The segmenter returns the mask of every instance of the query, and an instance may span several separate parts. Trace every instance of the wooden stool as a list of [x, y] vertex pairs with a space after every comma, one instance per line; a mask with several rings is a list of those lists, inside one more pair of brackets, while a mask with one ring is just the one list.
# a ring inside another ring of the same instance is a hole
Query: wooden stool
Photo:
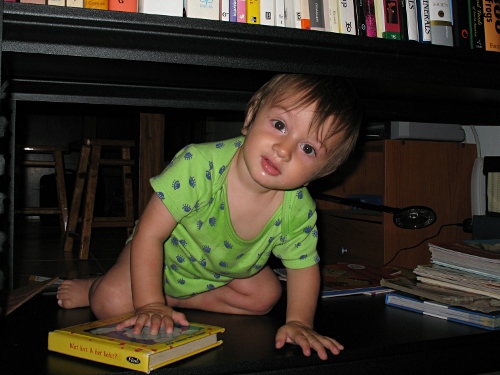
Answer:
[[[132, 167], [134, 162], [131, 158], [131, 150], [135, 145], [134, 141], [126, 140], [106, 140], [87, 139], [78, 143], [80, 150], [80, 157], [74, 189], [64, 245], [64, 251], [72, 251], [75, 237], [80, 237], [79, 254], [79, 259], [88, 259], [92, 227], [123, 227], [132, 228], [134, 224], [133, 190], [132, 183]], [[94, 208], [99, 166], [110, 166], [121, 167], [124, 192], [124, 216], [118, 217], [94, 217]], [[101, 159], [101, 153], [102, 149], [116, 149], [121, 150], [121, 159]], [[75, 232], [79, 219], [80, 207], [85, 187], [85, 201], [83, 210], [82, 227], [80, 236]]]
[[[14, 213], [25, 215], [48, 215], [55, 214], [60, 215], [60, 221], [62, 233], [66, 232], [68, 221], [68, 211], [63, 154], [69, 152], [68, 147], [64, 146], [19, 145], [18, 145], [15, 148], [20, 157], [18, 163], [19, 166], [38, 168], [53, 168], [55, 172], [58, 203], [58, 207], [34, 207], [16, 208]], [[31, 160], [24, 158], [28, 154], [53, 154], [53, 160]]]

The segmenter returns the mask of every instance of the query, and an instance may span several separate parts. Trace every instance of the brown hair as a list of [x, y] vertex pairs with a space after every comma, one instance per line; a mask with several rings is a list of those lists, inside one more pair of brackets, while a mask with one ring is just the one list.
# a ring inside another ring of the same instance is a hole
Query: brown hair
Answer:
[[314, 175], [318, 177], [333, 172], [347, 159], [354, 147], [358, 137], [362, 114], [361, 103], [351, 83], [344, 78], [297, 74], [280, 74], [275, 76], [260, 88], [253, 96], [247, 105], [246, 114], [245, 128], [251, 126], [260, 108], [264, 102], [275, 105], [288, 98], [300, 94], [294, 106], [295, 108], [307, 106], [314, 103], [317, 107], [310, 125], [310, 131], [319, 133], [324, 125], [329, 127], [325, 140], [337, 134], [342, 134], [340, 141], [334, 149], [328, 151], [328, 160], [324, 167]]

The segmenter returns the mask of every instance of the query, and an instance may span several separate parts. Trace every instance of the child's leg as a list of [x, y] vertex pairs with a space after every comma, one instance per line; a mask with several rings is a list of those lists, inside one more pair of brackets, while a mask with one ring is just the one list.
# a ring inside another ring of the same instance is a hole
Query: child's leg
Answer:
[[232, 314], [253, 315], [263, 315], [270, 311], [280, 298], [282, 291], [281, 285], [273, 270], [268, 265], [254, 276], [244, 279], [235, 279], [226, 285], [222, 287], [206, 292], [197, 295], [187, 299], [175, 299], [167, 296], [167, 305], [174, 307], [189, 308], [217, 312]]
[[80, 307], [91, 306], [95, 315], [100, 319], [134, 311], [132, 303], [130, 272], [130, 244], [127, 244], [111, 269], [104, 275], [99, 278], [67, 280], [62, 283], [57, 292], [58, 303], [61, 307], [69, 309]]

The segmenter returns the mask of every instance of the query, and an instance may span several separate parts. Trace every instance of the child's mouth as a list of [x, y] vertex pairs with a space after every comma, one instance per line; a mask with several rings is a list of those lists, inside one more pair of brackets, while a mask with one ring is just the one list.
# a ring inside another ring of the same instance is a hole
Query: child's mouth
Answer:
[[278, 168], [268, 159], [267, 158], [263, 158], [262, 157], [261, 162], [262, 167], [266, 173], [272, 176], [276, 176], [280, 174], [280, 172]]

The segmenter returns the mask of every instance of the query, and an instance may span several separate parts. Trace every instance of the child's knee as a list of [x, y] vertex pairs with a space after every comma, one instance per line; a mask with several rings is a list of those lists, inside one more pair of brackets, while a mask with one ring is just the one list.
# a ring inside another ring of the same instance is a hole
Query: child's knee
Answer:
[[272, 284], [263, 288], [256, 292], [256, 300], [254, 306], [254, 310], [256, 315], [264, 315], [270, 312], [282, 296], [282, 290], [281, 285], [279, 282], [276, 284]]

